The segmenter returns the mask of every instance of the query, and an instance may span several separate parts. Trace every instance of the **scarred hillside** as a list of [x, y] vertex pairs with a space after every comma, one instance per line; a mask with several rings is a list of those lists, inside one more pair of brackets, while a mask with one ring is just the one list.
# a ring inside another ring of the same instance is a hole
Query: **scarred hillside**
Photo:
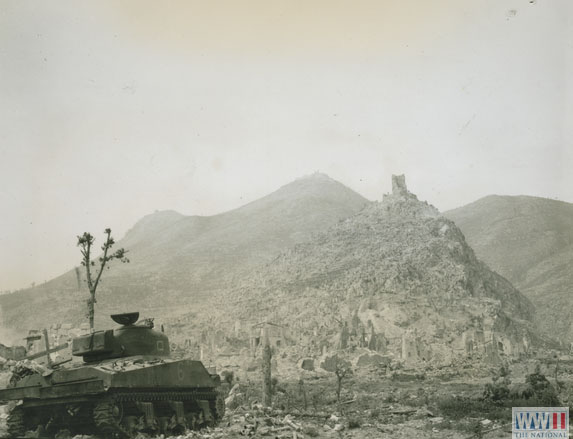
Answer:
[[359, 324], [368, 331], [374, 330], [389, 342], [389, 349], [398, 354], [410, 339], [417, 347], [417, 354], [427, 359], [448, 358], [468, 349], [468, 344], [484, 353], [494, 345], [496, 350], [514, 354], [526, 350], [531, 339], [525, 324], [532, 314], [532, 305], [506, 279], [493, 272], [477, 258], [454, 223], [443, 216], [432, 206], [420, 201], [406, 189], [405, 184], [397, 177], [392, 195], [386, 195], [381, 203], [372, 203], [356, 215], [344, 220], [307, 242], [285, 252], [245, 281], [237, 293], [238, 298], [235, 307], [246, 319], [248, 315], [268, 316], [276, 321], [327, 337], [337, 334], [342, 322]]
[[527, 196], [488, 196], [470, 204], [446, 213], [463, 231], [477, 255], [498, 272], [507, 278], [537, 306], [535, 316], [539, 328], [548, 334], [568, 344], [573, 338], [573, 310], [571, 298], [573, 294], [573, 215], [573, 204], [559, 201]]
[[[137, 306], [137, 310], [159, 317], [166, 317], [186, 311], [228, 285], [235, 278], [270, 260], [280, 252], [360, 210], [367, 201], [355, 192], [325, 175], [317, 173], [294, 181], [267, 196], [232, 211], [209, 217], [185, 216], [173, 211], [158, 212], [145, 217], [136, 224], [116, 246], [129, 249], [130, 264], [114, 264], [105, 274], [98, 292], [97, 319], [107, 326], [107, 315]], [[61, 322], [78, 323], [85, 320], [85, 300], [88, 294], [83, 283], [83, 272], [79, 272], [82, 291], [78, 291], [77, 273], [73, 270], [36, 288], [0, 297], [5, 326], [26, 330]]]

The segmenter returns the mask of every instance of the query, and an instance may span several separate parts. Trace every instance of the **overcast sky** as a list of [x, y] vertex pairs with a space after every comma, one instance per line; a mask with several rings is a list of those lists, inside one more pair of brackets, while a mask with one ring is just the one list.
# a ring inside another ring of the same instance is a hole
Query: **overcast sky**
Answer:
[[573, 202], [572, 92], [572, 37], [570, 0], [410, 0], [336, 1], [332, 0], [190, 1], [0, 1], [0, 290], [25, 287], [57, 276], [80, 262], [75, 236], [89, 230], [101, 240], [104, 227], [111, 227], [118, 239], [141, 217], [156, 210], [173, 209], [187, 215], [209, 215], [229, 210], [260, 197], [301, 176], [320, 170], [374, 201], [390, 190], [392, 173], [406, 173], [410, 190], [442, 210], [461, 206], [489, 194], [529, 194]]

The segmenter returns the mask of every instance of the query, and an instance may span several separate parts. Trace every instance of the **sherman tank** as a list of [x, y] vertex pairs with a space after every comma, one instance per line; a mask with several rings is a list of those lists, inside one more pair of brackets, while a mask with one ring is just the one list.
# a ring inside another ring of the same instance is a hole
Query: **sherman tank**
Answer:
[[72, 339], [72, 356], [82, 356], [83, 362], [42, 370], [24, 366], [12, 378], [8, 388], [0, 390], [0, 400], [19, 400], [7, 419], [9, 437], [20, 437], [31, 430], [49, 438], [65, 428], [72, 434], [96, 434], [106, 438], [134, 437], [140, 432], [155, 434], [179, 434], [185, 430], [215, 425], [222, 417], [225, 409], [223, 396], [218, 392], [220, 383], [218, 375], [210, 374], [201, 362], [188, 359], [174, 359], [170, 357], [170, 346], [168, 338], [164, 333], [153, 329], [153, 321], [148, 319], [138, 323], [139, 313], [127, 313], [110, 316], [121, 326], [115, 329], [98, 331]]

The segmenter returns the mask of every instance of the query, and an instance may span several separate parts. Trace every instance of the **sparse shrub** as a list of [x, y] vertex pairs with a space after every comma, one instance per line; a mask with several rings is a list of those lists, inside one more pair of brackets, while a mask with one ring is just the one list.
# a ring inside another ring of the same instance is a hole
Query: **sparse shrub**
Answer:
[[492, 383], [487, 383], [483, 394], [483, 398], [490, 401], [495, 402], [500, 402], [508, 398], [510, 391], [509, 386], [511, 383], [509, 376], [510, 372], [508, 368], [504, 366], [502, 366], [499, 371], [498, 374], [492, 377]]
[[507, 406], [511, 405], [516, 406], [554, 406], [559, 404], [558, 394], [555, 388], [541, 372], [539, 364], [533, 373], [526, 376], [525, 384], [520, 384], [509, 387], [510, 381], [508, 377], [507, 370], [502, 369], [499, 377], [492, 379], [493, 383], [487, 385], [484, 394], [484, 398]]
[[225, 370], [221, 372], [221, 374], [223, 381], [229, 384], [229, 386], [232, 386], [235, 379], [234, 378], [234, 372], [231, 370]]
[[334, 372], [336, 376], [337, 380], [336, 395], [337, 402], [340, 402], [340, 398], [342, 387], [342, 383], [344, 379], [353, 374], [350, 362], [337, 356], [336, 359], [335, 368]]
[[384, 397], [384, 402], [389, 403], [394, 403], [398, 401], [393, 393], [390, 393], [385, 399]]
[[534, 372], [526, 377], [526, 382], [531, 388], [533, 392], [533, 397], [544, 406], [556, 406], [560, 404], [557, 392], [554, 387], [540, 371], [540, 367], [538, 364]]
[[510, 419], [511, 415], [511, 405], [509, 408], [496, 404], [492, 404], [491, 401], [480, 399], [474, 399], [466, 397], [448, 397], [437, 400], [437, 406], [443, 415], [455, 420], [462, 420], [472, 417], [481, 416], [490, 419]]
[[541, 372], [539, 363], [537, 364], [535, 369], [532, 374], [527, 375], [526, 379], [526, 383], [532, 386], [533, 390], [540, 390], [544, 389], [550, 385], [550, 384], [546, 377]]
[[348, 428], [351, 429], [355, 429], [360, 428], [362, 424], [361, 420], [357, 417], [353, 417], [348, 420]]
[[[275, 395], [278, 390], [280, 390], [282, 389], [278, 387], [279, 383], [278, 378], [274, 376], [273, 376], [271, 380], [271, 394], [274, 395]], [[283, 390], [284, 392], [284, 389]]]
[[313, 409], [315, 413], [319, 411], [319, 407], [323, 405], [324, 405], [324, 392], [320, 391], [314, 391], [316, 392], [312, 392], [310, 398]]
[[[555, 388], [540, 371], [538, 366], [533, 374], [526, 376], [526, 383], [515, 385], [510, 388], [509, 369], [503, 366], [492, 379], [491, 383], [486, 384], [482, 398], [452, 397], [443, 398], [436, 403], [443, 415], [455, 420], [461, 420], [478, 416], [494, 420], [496, 419], [507, 421], [511, 420], [511, 407], [559, 406], [559, 401]], [[478, 439], [483, 434], [482, 427], [468, 424], [467, 426]]]
[[487, 383], [483, 395], [484, 399], [489, 400], [493, 402], [499, 402], [506, 399], [510, 393], [508, 385], [502, 382]]
[[318, 429], [315, 426], [311, 425], [305, 425], [303, 428], [303, 433], [308, 436], [311, 437], [318, 437], [319, 435]]
[[272, 382], [273, 396], [273, 406], [282, 410], [290, 410], [294, 409], [298, 411], [306, 411], [308, 407], [308, 403], [306, 391], [301, 383], [302, 380], [296, 383], [290, 382], [281, 383], [273, 378]]
[[478, 439], [482, 439], [483, 437], [483, 426], [480, 421], [477, 421], [474, 426], [473, 429], [474, 437]]

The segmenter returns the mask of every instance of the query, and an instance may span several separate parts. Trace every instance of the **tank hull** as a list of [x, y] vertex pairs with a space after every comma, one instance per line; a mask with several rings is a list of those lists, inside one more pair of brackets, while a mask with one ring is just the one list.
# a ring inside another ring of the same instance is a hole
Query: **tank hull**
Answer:
[[54, 371], [46, 375], [35, 374], [25, 377], [17, 383], [16, 387], [0, 390], [0, 400], [22, 400], [21, 404], [11, 413], [8, 421], [9, 435], [21, 436], [24, 431], [37, 430], [44, 434], [52, 435], [63, 429], [67, 429], [73, 434], [91, 434], [98, 433], [103, 436], [116, 437], [133, 437], [139, 432], [177, 434], [188, 428], [194, 429], [206, 425], [213, 425], [224, 415], [224, 402], [218, 392], [218, 382], [210, 375], [201, 362], [190, 360], [148, 359], [141, 356], [127, 359], [111, 360]]

